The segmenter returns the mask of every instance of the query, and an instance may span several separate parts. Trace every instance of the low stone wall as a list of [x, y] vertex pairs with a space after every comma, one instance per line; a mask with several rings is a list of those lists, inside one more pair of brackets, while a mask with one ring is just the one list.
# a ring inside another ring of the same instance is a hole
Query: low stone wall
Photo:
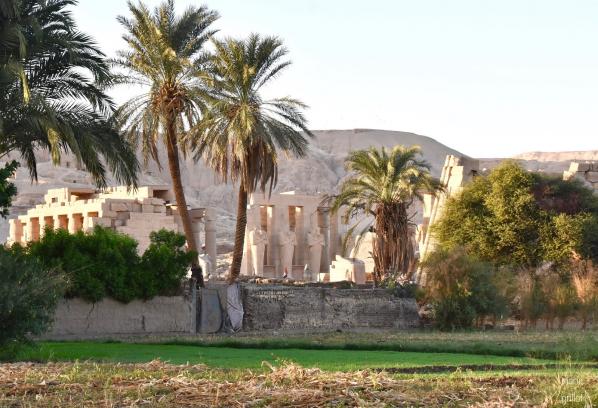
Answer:
[[185, 334], [196, 333], [196, 305], [194, 299], [189, 299], [183, 296], [163, 297], [159, 296], [147, 301], [136, 300], [126, 304], [121, 303], [112, 299], [104, 299], [96, 303], [89, 303], [80, 299], [65, 299], [60, 302], [56, 311], [53, 326], [43, 337], [47, 339], [92, 338], [116, 336], [148, 334]]
[[370, 328], [381, 329], [405, 329], [419, 326], [418, 306], [413, 298], [400, 298], [383, 289], [337, 289], [314, 287], [300, 287], [253, 285], [245, 285], [243, 289], [244, 321], [244, 330], [287, 329], [293, 330], [318, 329], [328, 330]]

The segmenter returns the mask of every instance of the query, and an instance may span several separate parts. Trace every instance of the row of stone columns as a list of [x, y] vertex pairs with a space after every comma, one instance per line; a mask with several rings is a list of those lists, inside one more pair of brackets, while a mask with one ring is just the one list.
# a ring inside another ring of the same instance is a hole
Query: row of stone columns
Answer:
[[[249, 274], [262, 274], [264, 265], [273, 267], [275, 276], [282, 276], [285, 270], [289, 277], [292, 273], [292, 266], [309, 264], [314, 279], [320, 271], [328, 271], [330, 260], [336, 256], [337, 245], [332, 245], [338, 238], [336, 223], [331, 229], [331, 220], [338, 217], [331, 217], [327, 208], [315, 208], [313, 213], [307, 214], [306, 207], [300, 206], [276, 205], [252, 205], [248, 210], [248, 221], [245, 239], [244, 259], [242, 273]], [[293, 242], [294, 247], [292, 263], [288, 258], [289, 241], [286, 235], [292, 228], [294, 237]], [[264, 238], [258, 238], [260, 230], [264, 230]], [[318, 258], [313, 256], [313, 251], [318, 251]], [[258, 249], [258, 245], [263, 245], [266, 249]], [[259, 260], [251, 259], [259, 256]], [[319, 248], [312, 248], [313, 244]]]
[[9, 220], [9, 241], [16, 243], [22, 243], [30, 241], [36, 241], [43, 237], [45, 228], [62, 229], [66, 229], [70, 233], [74, 233], [83, 229], [85, 224], [86, 218], [83, 214], [78, 213], [68, 214], [49, 216], [29, 217], [25, 223], [20, 218]]

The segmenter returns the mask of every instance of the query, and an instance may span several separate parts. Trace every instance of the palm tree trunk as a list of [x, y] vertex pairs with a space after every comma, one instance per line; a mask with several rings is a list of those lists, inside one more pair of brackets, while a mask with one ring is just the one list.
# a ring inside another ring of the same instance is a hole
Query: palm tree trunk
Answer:
[[[187, 250], [197, 252], [197, 248], [193, 233], [192, 224], [187, 205], [184, 193], [181, 176], [178, 148], [174, 124], [172, 121], [167, 128], [167, 139], [166, 143], [169, 168], [178, 211], [182, 222], [185, 235], [187, 242]], [[195, 258], [192, 262], [193, 266], [197, 266], [197, 261]], [[195, 279], [199, 278], [194, 276]]]
[[237, 214], [234, 245], [232, 262], [228, 280], [229, 284], [235, 283], [240, 273], [243, 254], [245, 233], [247, 221], [247, 210], [248, 194], [245, 188], [243, 181], [241, 181], [239, 189], [238, 200]]

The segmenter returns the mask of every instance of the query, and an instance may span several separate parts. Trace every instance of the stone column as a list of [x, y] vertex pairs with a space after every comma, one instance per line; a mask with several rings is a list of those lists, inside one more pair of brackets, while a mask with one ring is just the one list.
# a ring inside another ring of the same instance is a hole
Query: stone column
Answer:
[[47, 217], [40, 217], [40, 238], [44, 236], [46, 228], [53, 228], [53, 217], [49, 216], [45, 216]]
[[77, 229], [77, 221], [75, 215], [76, 214], [69, 214], [67, 215], [68, 225], [68, 231], [71, 235], [72, 234], [76, 233]]
[[336, 255], [340, 254], [340, 248], [339, 225], [339, 217], [338, 213], [330, 215], [330, 232], [329, 255], [329, 259], [334, 260], [336, 259]]
[[312, 276], [304, 276], [304, 281], [317, 281], [317, 277], [319, 276], [320, 270], [322, 251], [324, 244], [324, 236], [320, 232], [319, 228], [315, 226], [307, 235], [307, 243], [309, 251], [309, 268]]
[[307, 262], [307, 258], [305, 255], [305, 216], [306, 216], [304, 207], [295, 207], [295, 231], [297, 244], [294, 258], [295, 260], [294, 264], [299, 265], [303, 265]]
[[258, 205], [248, 205], [247, 214], [247, 222], [245, 230], [244, 239], [243, 254], [240, 273], [242, 275], [252, 275], [252, 257], [250, 239], [250, 232], [256, 227], [260, 224], [260, 217], [259, 213], [260, 209]]
[[279, 235], [280, 257], [280, 262], [283, 275], [286, 272], [288, 278], [294, 279], [293, 270], [293, 259], [294, 249], [297, 242], [296, 236], [294, 232], [287, 229], [286, 231], [282, 231]]
[[205, 252], [208, 256], [210, 260], [211, 264], [212, 271], [208, 271], [211, 273], [214, 272], [217, 260], [216, 235], [215, 215], [211, 209], [207, 209], [204, 216], [205, 220], [204, 222], [205, 226]]
[[201, 254], [202, 243], [201, 236], [202, 229], [202, 224], [199, 220], [195, 219], [192, 220], [192, 225], [193, 235], [196, 245], [198, 252], [198, 254]]
[[266, 232], [259, 227], [254, 227], [249, 233], [249, 242], [251, 250], [251, 275], [256, 276], [264, 276], [264, 272], [263, 268], [264, 264], [264, 256], [265, 246], [268, 240]]
[[321, 259], [320, 270], [327, 271], [331, 261], [330, 258], [330, 214], [328, 209], [320, 209], [319, 213], [321, 217], [321, 233], [324, 239]]
[[273, 265], [275, 268], [274, 272], [274, 276], [280, 276], [278, 268], [279, 253], [278, 242], [276, 234], [276, 230], [277, 224], [275, 220], [276, 214], [276, 208], [273, 206], [267, 206], [267, 220], [268, 252], [268, 258], [265, 262], [269, 265]]

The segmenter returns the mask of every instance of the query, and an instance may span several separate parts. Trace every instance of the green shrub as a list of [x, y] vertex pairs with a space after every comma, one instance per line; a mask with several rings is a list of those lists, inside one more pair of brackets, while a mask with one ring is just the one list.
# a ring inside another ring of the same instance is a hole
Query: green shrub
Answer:
[[30, 243], [28, 247], [28, 253], [40, 260], [46, 267], [58, 268], [64, 272], [68, 279], [66, 297], [80, 297], [89, 301], [96, 302], [107, 296], [123, 302], [128, 302], [138, 296], [138, 270], [139, 258], [136, 252], [137, 244], [135, 240], [125, 235], [97, 226], [92, 233], [86, 234], [82, 232], [71, 234], [64, 230], [57, 230], [47, 229], [44, 235], [39, 241]]
[[57, 301], [62, 297], [63, 279], [51, 269], [43, 267], [35, 258], [29, 257], [18, 249], [12, 251], [0, 246], [0, 354], [5, 354], [0, 357], [7, 357], [6, 353], [22, 342], [26, 342], [29, 335], [39, 335], [47, 329], [52, 320]]
[[183, 247], [186, 241], [184, 236], [174, 232], [163, 229], [156, 232], [152, 232], [150, 235], [151, 244], [142, 256], [140, 266], [144, 282], [141, 286], [143, 298], [150, 298], [159, 294], [173, 294], [174, 291], [179, 288], [180, 283], [185, 276], [189, 265], [197, 254], [192, 252], [186, 252]]
[[47, 229], [40, 240], [29, 244], [25, 251], [47, 268], [55, 268], [62, 271], [67, 279], [65, 297], [79, 297], [91, 302], [96, 302], [107, 296], [125, 303], [135, 299], [147, 299], [157, 295], [173, 293], [177, 290], [193, 255], [185, 253], [182, 249], [185, 239], [182, 235], [164, 230], [151, 234], [151, 246], [141, 258], [137, 253], [137, 243], [133, 238], [106, 228], [96, 227], [91, 233], [78, 232], [73, 235], [64, 230]]
[[464, 250], [460, 249], [451, 252], [440, 249], [430, 255], [422, 264], [426, 278], [424, 301], [432, 306], [435, 323], [440, 329], [451, 330], [470, 327], [476, 322], [481, 325], [486, 317], [499, 318], [508, 312], [509, 298], [510, 291], [500, 285], [498, 279], [511, 281], [504, 276], [509, 272], [505, 269], [498, 271], [489, 264], [478, 260], [466, 254]]

